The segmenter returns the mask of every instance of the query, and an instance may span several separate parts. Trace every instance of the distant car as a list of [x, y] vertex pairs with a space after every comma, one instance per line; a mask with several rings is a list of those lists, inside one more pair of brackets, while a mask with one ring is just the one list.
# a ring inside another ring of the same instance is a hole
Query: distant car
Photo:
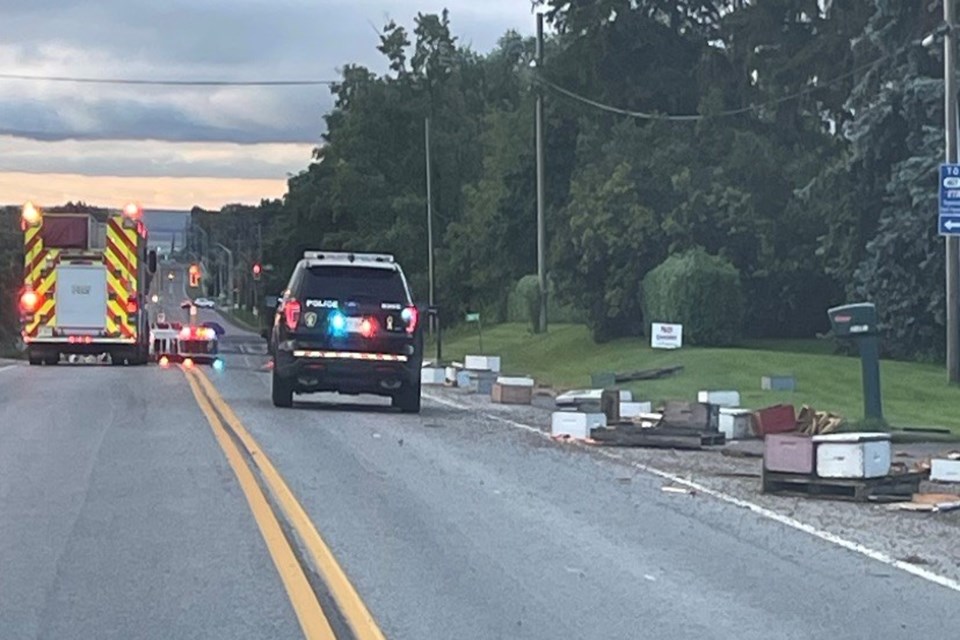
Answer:
[[216, 305], [214, 301], [207, 298], [198, 298], [193, 301], [195, 305], [200, 308], [215, 308]]
[[417, 307], [413, 303], [405, 276], [392, 256], [384, 254], [354, 254], [308, 251], [295, 267], [286, 290], [277, 301], [272, 329], [267, 334], [273, 359], [272, 378], [272, 401], [276, 407], [291, 407], [294, 393], [333, 391], [345, 394], [373, 394], [391, 397], [393, 406], [404, 412], [419, 413], [421, 404], [421, 369], [423, 354], [423, 335]]

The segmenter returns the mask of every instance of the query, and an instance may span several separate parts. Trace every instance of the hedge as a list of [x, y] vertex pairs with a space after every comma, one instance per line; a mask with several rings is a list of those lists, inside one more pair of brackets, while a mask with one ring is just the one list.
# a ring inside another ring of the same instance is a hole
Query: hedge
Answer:
[[721, 346], [733, 344], [739, 339], [742, 327], [744, 302], [739, 272], [730, 262], [720, 256], [713, 256], [698, 248], [681, 254], [671, 256], [647, 274], [642, 284], [644, 315], [647, 327], [654, 322], [677, 323], [683, 325], [684, 343], [709, 346]]

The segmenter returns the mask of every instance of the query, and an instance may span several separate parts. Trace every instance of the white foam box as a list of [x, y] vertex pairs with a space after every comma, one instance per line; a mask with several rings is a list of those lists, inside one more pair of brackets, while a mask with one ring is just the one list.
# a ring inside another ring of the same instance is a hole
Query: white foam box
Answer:
[[433, 367], [425, 367], [421, 369], [421, 384], [426, 385], [444, 385], [446, 381], [446, 373], [443, 368]]
[[485, 371], [500, 372], [501, 368], [501, 360], [499, 356], [467, 355], [464, 361], [464, 368], [476, 371]]
[[885, 433], [842, 433], [813, 436], [812, 440], [815, 451], [816, 473], [819, 477], [834, 478], [866, 478], [881, 477], [889, 474], [891, 466], [891, 442], [890, 435]]
[[652, 410], [652, 402], [645, 402], [623, 401], [621, 400], [619, 410], [620, 417], [630, 419], [639, 417], [644, 414], [649, 414]]
[[960, 482], [960, 460], [942, 459], [937, 458], [931, 461], [930, 481], [954, 483]]
[[716, 391], [704, 390], [698, 392], [698, 402], [708, 404], [717, 405], [721, 407], [728, 407], [733, 408], [740, 407], [741, 403], [740, 392], [731, 390], [724, 390]]
[[457, 378], [457, 374], [459, 370], [457, 366], [449, 366], [445, 368], [445, 379], [447, 383], [452, 384], [456, 384]]
[[718, 427], [720, 432], [724, 433], [727, 440], [733, 440], [744, 439], [752, 437], [752, 412], [748, 409], [729, 407], [720, 407], [719, 412]]
[[567, 436], [577, 439], [585, 439], [590, 437], [591, 429], [606, 427], [606, 416], [602, 413], [585, 413], [569, 411], [557, 411], [552, 414], [551, 435], [555, 437], [560, 436]]

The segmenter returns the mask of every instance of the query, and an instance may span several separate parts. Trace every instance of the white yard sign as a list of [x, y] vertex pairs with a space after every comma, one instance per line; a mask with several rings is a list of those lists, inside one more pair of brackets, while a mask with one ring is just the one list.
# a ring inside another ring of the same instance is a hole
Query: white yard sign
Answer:
[[682, 324], [652, 323], [651, 332], [651, 347], [662, 349], [675, 349], [682, 347]]

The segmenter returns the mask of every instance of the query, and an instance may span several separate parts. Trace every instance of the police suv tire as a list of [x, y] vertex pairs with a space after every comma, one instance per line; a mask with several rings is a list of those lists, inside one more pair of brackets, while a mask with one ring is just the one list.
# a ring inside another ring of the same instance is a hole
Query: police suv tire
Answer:
[[421, 386], [419, 382], [415, 384], [404, 386], [399, 393], [392, 398], [392, 403], [393, 407], [398, 408], [404, 413], [419, 413], [421, 408]]
[[285, 379], [277, 374], [275, 367], [272, 374], [272, 402], [275, 407], [288, 408], [292, 407], [293, 403], [293, 387], [290, 381]]

